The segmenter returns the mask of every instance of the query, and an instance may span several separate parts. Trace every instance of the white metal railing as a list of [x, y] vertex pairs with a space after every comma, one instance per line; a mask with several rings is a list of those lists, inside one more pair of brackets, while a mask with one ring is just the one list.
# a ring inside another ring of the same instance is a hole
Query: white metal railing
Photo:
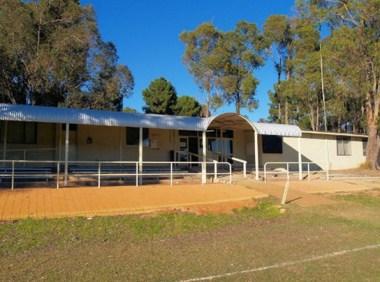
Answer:
[[[67, 166], [80, 165], [95, 165], [94, 167], [88, 168], [72, 168], [70, 173], [64, 174], [61, 173], [61, 167], [66, 165], [64, 161], [54, 161], [10, 160], [0, 160], [0, 163], [11, 165], [8, 167], [0, 167], [0, 175], [1, 179], [10, 178], [11, 182], [11, 189], [13, 190], [15, 186], [15, 180], [18, 178], [51, 178], [56, 180], [56, 188], [59, 189], [62, 176], [64, 176], [64, 181], [66, 185], [68, 176], [87, 177], [96, 177], [97, 185], [100, 189], [102, 179], [112, 177], [134, 177], [136, 187], [143, 183], [143, 176], [168, 176], [170, 180], [170, 185], [173, 186], [173, 179], [179, 176], [194, 175], [198, 175], [202, 176], [203, 173], [198, 172], [180, 171], [176, 171], [174, 166], [197, 164], [205, 164], [206, 168], [205, 173], [206, 177], [212, 175], [215, 179], [220, 175], [229, 177], [229, 183], [232, 184], [232, 167], [230, 163], [213, 161], [204, 163], [191, 161], [182, 162], [178, 161], [146, 161], [140, 162], [136, 161], [69, 161]], [[17, 168], [17, 164], [39, 164], [40, 166], [28, 168], [23, 167]], [[144, 165], [158, 165], [150, 171], [144, 172]], [[207, 172], [207, 165], [213, 166], [213, 172]], [[105, 167], [105, 165], [119, 165], [119, 169], [109, 167]], [[166, 165], [168, 172], [158, 170]], [[227, 170], [218, 170], [218, 166], [225, 166]], [[126, 172], [126, 164], [131, 172]], [[47, 168], [40, 165], [51, 165]]]
[[247, 161], [245, 160], [240, 159], [235, 157], [231, 157], [232, 160], [243, 164], [243, 176], [245, 177], [248, 175], [246, 174], [247, 168]]
[[[9, 149], [5, 150], [6, 155], [8, 155], [11, 153], [21, 153], [23, 160], [27, 160], [28, 152], [30, 155], [30, 153], [49, 152], [53, 152], [53, 154], [56, 150], [56, 148], [30, 148], [26, 149], [20, 148], [12, 148], [14, 149]], [[2, 156], [4, 152], [4, 150], [0, 150], [0, 156]]]
[[[289, 180], [290, 176], [290, 165], [297, 165], [298, 169], [299, 169], [300, 162], [266, 162], [264, 165], [264, 172], [263, 170], [264, 176], [264, 180], [266, 183], [267, 179], [267, 175], [268, 173], [277, 174], [281, 173], [286, 174], [287, 179]], [[301, 168], [305, 163], [307, 167], [307, 176], [309, 181], [310, 179], [310, 173], [316, 171], [314, 172], [322, 172], [326, 173], [326, 180], [329, 180], [329, 171], [327, 170], [314, 170], [314, 171], [310, 170], [310, 166], [313, 165], [318, 166], [316, 163], [312, 162], [301, 162]], [[284, 166], [286, 167], [284, 171], [283, 172], [279, 171], [274, 171], [268, 172], [267, 166], [269, 166], [270, 165]]]

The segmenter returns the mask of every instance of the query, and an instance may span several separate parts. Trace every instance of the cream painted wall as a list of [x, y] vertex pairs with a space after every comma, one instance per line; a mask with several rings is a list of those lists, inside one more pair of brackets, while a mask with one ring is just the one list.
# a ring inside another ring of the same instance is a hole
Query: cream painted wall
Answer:
[[[126, 144], [126, 128], [79, 125], [76, 131], [70, 131], [70, 160], [113, 160], [138, 161], [138, 146], [131, 146]], [[345, 169], [357, 167], [365, 161], [361, 137], [351, 137], [351, 156], [337, 156], [337, 149], [336, 136], [331, 136], [319, 134], [304, 133], [301, 141], [302, 161], [309, 161], [317, 163], [324, 170], [327, 166], [325, 146], [327, 140], [330, 162], [330, 169]], [[37, 129], [37, 144], [8, 144], [7, 149], [57, 148], [56, 154], [52, 153], [40, 153], [31, 155], [28, 159], [58, 159], [60, 155], [62, 161], [64, 157], [64, 145], [65, 131], [63, 126], [46, 123], [39, 123]], [[144, 147], [143, 156], [144, 161], [170, 161], [170, 150], [178, 150], [179, 138], [177, 131], [169, 130], [149, 129], [150, 147]], [[263, 154], [262, 149], [262, 139], [259, 135], [259, 156], [260, 168], [265, 162], [274, 161], [282, 162], [287, 161], [298, 162], [298, 155], [297, 138], [283, 137], [283, 154]], [[234, 156], [247, 160], [249, 165], [254, 165], [254, 132], [249, 130], [236, 130], [234, 134]], [[8, 154], [8, 159], [22, 159], [20, 153]], [[92, 144], [88, 144], [87, 139], [92, 138]], [[60, 135], [61, 146], [58, 144]], [[61, 147], [60, 154], [57, 150]]]
[[[328, 136], [320, 134], [312, 134], [304, 133], [301, 139], [301, 145], [302, 159], [304, 162], [308, 161], [313, 162], [323, 169], [328, 167], [327, 163], [326, 142], [327, 139], [327, 145], [329, 156], [330, 169], [334, 170], [356, 168], [362, 164], [365, 160], [365, 156], [363, 155], [362, 138], [354, 137], [351, 138], [351, 150], [352, 154], [349, 156], [337, 156], [337, 145], [336, 136]], [[297, 138], [289, 137], [283, 137], [283, 154], [267, 154], [261, 153], [261, 167], [265, 162], [274, 161], [283, 161], [298, 162], [298, 149]]]

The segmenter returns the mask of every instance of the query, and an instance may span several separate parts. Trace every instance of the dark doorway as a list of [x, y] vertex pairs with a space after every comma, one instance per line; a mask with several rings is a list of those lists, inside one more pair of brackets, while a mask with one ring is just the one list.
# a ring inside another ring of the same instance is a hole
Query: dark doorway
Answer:
[[188, 148], [190, 153], [190, 160], [193, 161], [197, 162], [199, 160], [198, 155], [198, 138], [196, 137], [188, 137]]

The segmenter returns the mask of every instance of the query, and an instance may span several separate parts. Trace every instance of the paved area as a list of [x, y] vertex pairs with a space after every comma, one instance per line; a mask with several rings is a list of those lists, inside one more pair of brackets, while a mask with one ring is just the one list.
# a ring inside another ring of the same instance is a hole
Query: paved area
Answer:
[[[239, 185], [217, 184], [202, 185], [176, 185], [172, 187], [165, 185], [145, 186], [137, 188], [135, 187], [103, 187], [99, 189], [91, 187], [67, 188], [55, 189], [47, 188], [17, 189], [13, 191], [9, 190], [0, 190], [0, 220], [11, 220], [30, 217], [37, 218], [49, 218], [71, 216], [84, 216], [128, 214], [177, 209], [196, 206], [204, 207], [206, 205], [220, 205], [240, 202], [246, 204], [253, 199], [259, 199], [267, 196], [265, 193], [256, 191]], [[235, 204], [231, 207], [237, 207]]]
[[[380, 181], [375, 180], [353, 179], [349, 180], [333, 180], [329, 181], [323, 180], [301, 181], [295, 180], [291, 180], [287, 201], [289, 203], [295, 203], [304, 207], [336, 203], [322, 194], [327, 194], [345, 192], [356, 192], [374, 189], [380, 189]], [[281, 199], [284, 191], [285, 181], [268, 181], [267, 183], [257, 182], [251, 179], [240, 180], [241, 183], [250, 188], [261, 192], [266, 193], [279, 199]]]

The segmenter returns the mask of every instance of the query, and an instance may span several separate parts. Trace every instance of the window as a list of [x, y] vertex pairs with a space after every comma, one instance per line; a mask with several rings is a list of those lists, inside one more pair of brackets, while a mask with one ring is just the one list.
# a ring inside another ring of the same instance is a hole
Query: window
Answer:
[[37, 142], [37, 124], [32, 122], [8, 122], [7, 143], [12, 144], [36, 144]]
[[282, 144], [283, 142], [282, 137], [278, 136], [267, 135], [263, 135], [262, 138], [262, 147], [263, 153], [272, 154], [282, 154], [283, 150], [283, 146]]
[[[127, 127], [126, 134], [126, 141], [127, 145], [138, 145], [139, 143], [139, 128], [129, 127]], [[145, 147], [149, 146], [149, 129], [147, 128], [143, 128], [143, 143]]]
[[367, 143], [368, 143], [367, 139], [363, 139], [362, 142], [363, 156], [366, 156], [367, 154]]
[[350, 156], [351, 154], [351, 138], [349, 137], [337, 137], [337, 155], [340, 156]]

